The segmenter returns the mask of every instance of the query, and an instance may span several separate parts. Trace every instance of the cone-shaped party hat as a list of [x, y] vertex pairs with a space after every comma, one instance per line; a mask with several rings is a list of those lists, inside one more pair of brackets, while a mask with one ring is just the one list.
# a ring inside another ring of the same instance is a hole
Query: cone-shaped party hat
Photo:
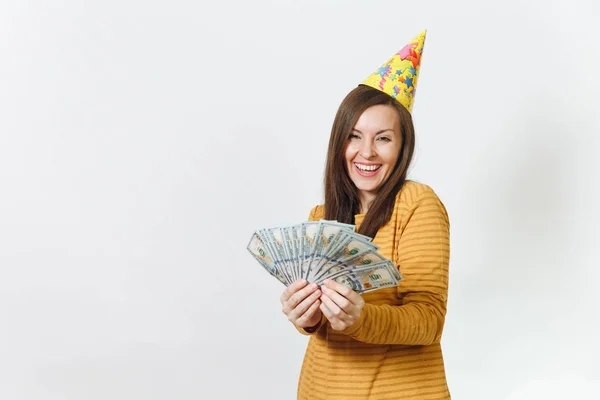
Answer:
[[415, 93], [425, 39], [426, 33], [425, 29], [403, 48], [395, 54], [375, 72], [362, 82], [363, 85], [369, 86], [382, 91], [394, 98], [399, 102], [411, 113], [414, 101]]

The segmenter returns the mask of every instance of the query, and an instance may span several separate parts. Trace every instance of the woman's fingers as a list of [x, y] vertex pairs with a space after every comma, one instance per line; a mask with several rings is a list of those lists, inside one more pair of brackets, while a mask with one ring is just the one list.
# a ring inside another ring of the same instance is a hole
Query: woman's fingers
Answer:
[[296, 322], [299, 324], [303, 324], [307, 321], [311, 320], [319, 309], [319, 307], [321, 303], [319, 299], [317, 298], [310, 306], [301, 316], [297, 318]]
[[364, 305], [364, 301], [362, 297], [347, 286], [341, 284], [331, 279], [327, 279], [323, 282], [323, 286], [336, 292], [344, 298], [349, 302], [356, 306], [361, 307]]
[[330, 323], [333, 330], [343, 330], [353, 325], [360, 317], [364, 305], [364, 301], [361, 296], [347, 287], [331, 280], [326, 280], [321, 288], [322, 293], [321, 298], [321, 310]]
[[[293, 322], [301, 318], [306, 314], [307, 314], [313, 305], [318, 302], [319, 298], [321, 295], [321, 291], [316, 290], [307, 297], [302, 300], [298, 305], [290, 309], [288, 314], [288, 319]], [[308, 319], [311, 317], [309, 316], [304, 319]]]
[[[313, 307], [314, 303], [320, 298], [321, 292], [316, 284], [309, 284], [304, 280], [297, 280], [288, 286], [284, 291], [281, 297], [282, 308], [282, 312], [287, 316], [288, 320], [298, 326], [303, 326], [305, 322], [312, 322], [312, 320], [317, 318], [314, 311], [318, 309], [318, 305]], [[311, 319], [311, 313], [314, 318]]]
[[314, 282], [300, 289], [291, 295], [288, 299], [286, 303], [290, 310], [294, 309], [305, 299], [313, 293], [317, 291], [318, 287]]
[[345, 313], [327, 294], [323, 293], [321, 297], [321, 302], [325, 307], [327, 311], [323, 311], [330, 321], [332, 320], [329, 317], [336, 319], [342, 319]]
[[326, 295], [322, 295], [321, 300], [320, 310], [330, 323], [333, 323], [335, 320], [333, 315], [331, 311], [327, 306], [327, 304], [325, 300], [327, 297]]
[[331, 289], [326, 286], [322, 286], [321, 290], [325, 295], [335, 303], [340, 309], [349, 314], [355, 306], [346, 298], [341, 295], [336, 291]]
[[334, 330], [339, 331], [343, 330], [351, 324], [346, 322], [344, 316], [343, 311], [337, 307], [324, 293], [321, 298], [321, 304], [320, 309], [322, 313], [327, 319]]
[[283, 303], [289, 300], [290, 297], [299, 290], [304, 287], [308, 284], [308, 282], [302, 279], [300, 279], [293, 282], [293, 283], [286, 287], [286, 288], [283, 292], [280, 298], [281, 302]]
[[282, 310], [291, 322], [300, 327], [313, 323], [315, 319], [319, 318], [318, 309], [329, 320], [333, 329], [342, 330], [356, 322], [360, 316], [364, 301], [362, 297], [346, 286], [329, 279], [324, 281], [320, 291], [317, 283], [309, 283], [305, 280], [298, 280], [289, 285], [281, 295]]

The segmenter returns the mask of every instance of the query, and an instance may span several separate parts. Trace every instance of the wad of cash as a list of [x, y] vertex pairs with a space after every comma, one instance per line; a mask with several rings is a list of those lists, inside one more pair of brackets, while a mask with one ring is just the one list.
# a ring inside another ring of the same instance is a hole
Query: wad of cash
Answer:
[[286, 286], [299, 279], [315, 282], [320, 286], [325, 279], [330, 279], [347, 286], [359, 294], [389, 287], [397, 286], [402, 277], [392, 261], [383, 257], [378, 253], [379, 247], [371, 242], [372, 238], [356, 233], [354, 225], [328, 220], [303, 222], [297, 225], [260, 229], [253, 233], [247, 248], [251, 255], [273, 276]]

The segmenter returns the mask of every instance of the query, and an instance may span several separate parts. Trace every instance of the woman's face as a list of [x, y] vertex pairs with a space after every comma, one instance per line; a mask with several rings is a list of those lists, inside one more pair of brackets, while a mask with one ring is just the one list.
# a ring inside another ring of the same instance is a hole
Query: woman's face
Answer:
[[371, 198], [375, 196], [381, 186], [390, 175], [397, 161], [402, 144], [399, 118], [397, 112], [392, 106], [384, 105], [376, 105], [365, 110], [350, 133], [345, 155], [346, 163], [350, 178], [357, 187], [362, 198]]

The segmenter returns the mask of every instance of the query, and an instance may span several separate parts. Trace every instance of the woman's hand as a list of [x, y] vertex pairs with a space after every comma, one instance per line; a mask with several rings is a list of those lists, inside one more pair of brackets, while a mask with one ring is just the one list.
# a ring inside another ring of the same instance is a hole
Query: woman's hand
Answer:
[[321, 287], [322, 292], [320, 309], [330, 323], [332, 328], [337, 331], [343, 330], [353, 325], [359, 318], [365, 303], [362, 297], [348, 287], [327, 278]]
[[322, 317], [322, 312], [318, 309], [321, 304], [319, 299], [321, 292], [316, 284], [313, 283], [309, 285], [307, 281], [303, 280], [297, 280], [291, 284], [286, 288], [281, 296], [282, 309], [283, 313], [287, 316], [289, 321], [300, 328], [310, 328], [316, 326], [320, 321]]

